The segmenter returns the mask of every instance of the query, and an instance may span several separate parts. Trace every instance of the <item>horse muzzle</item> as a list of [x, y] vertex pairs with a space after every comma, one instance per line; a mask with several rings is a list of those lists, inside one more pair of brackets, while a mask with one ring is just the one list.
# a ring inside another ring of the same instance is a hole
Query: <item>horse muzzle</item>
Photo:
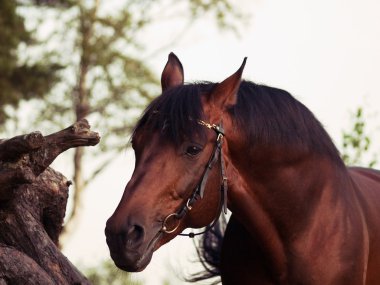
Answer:
[[106, 241], [109, 248], [111, 257], [115, 263], [116, 266], [125, 271], [132, 272], [138, 272], [144, 270], [149, 263], [152, 257], [155, 245], [162, 234], [157, 233], [154, 238], [149, 238], [143, 226], [135, 224], [119, 229], [115, 229], [109, 219], [107, 223], [105, 231]]

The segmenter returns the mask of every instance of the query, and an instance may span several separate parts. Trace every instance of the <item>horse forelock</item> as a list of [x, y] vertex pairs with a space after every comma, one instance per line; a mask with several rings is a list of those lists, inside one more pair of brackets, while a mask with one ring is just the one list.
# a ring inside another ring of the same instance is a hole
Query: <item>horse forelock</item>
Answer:
[[177, 145], [186, 140], [193, 140], [197, 137], [204, 137], [206, 134], [206, 130], [203, 126], [199, 125], [198, 121], [204, 119], [204, 115], [201, 102], [201, 94], [206, 93], [213, 88], [214, 83], [202, 82], [201, 83], [185, 84], [168, 90], [151, 102], [144, 112], [141, 118], [138, 122], [132, 136], [132, 140], [136, 133], [141, 131], [158, 132], [167, 139]]

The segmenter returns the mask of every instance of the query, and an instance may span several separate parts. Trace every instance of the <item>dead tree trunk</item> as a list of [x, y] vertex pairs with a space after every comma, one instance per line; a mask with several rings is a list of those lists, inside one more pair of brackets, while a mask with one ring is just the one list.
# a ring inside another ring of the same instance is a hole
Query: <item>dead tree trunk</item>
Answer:
[[82, 146], [96, 145], [100, 139], [98, 134], [91, 131], [86, 120], [82, 120], [59, 132], [46, 136], [36, 132], [6, 140], [0, 140], [0, 285], [49, 284], [90, 284], [86, 278], [82, 275], [58, 249], [58, 238], [62, 229], [63, 219], [65, 215], [70, 182], [61, 174], [48, 167], [59, 154], [70, 148]]

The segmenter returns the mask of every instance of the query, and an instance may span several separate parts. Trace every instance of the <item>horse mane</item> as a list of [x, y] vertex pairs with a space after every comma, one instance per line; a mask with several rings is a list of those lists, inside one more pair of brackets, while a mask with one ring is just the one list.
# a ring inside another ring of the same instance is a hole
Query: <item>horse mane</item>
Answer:
[[221, 264], [221, 256], [222, 244], [223, 238], [227, 223], [224, 215], [221, 215], [219, 219], [215, 224], [209, 231], [205, 232], [201, 238], [198, 242], [194, 241], [195, 246], [199, 261], [203, 267], [204, 271], [193, 273], [190, 277], [186, 278], [186, 282], [196, 282], [206, 280], [214, 280], [209, 285], [214, 285], [220, 283], [220, 278], [221, 272], [220, 268]]
[[[248, 81], [242, 81], [238, 92], [237, 103], [228, 110], [234, 120], [237, 129], [243, 132], [247, 145], [261, 144], [266, 145], [286, 144], [293, 148], [296, 147], [330, 157], [333, 162], [343, 165], [339, 153], [331, 139], [321, 124], [314, 116], [311, 111], [286, 91], [279, 89], [258, 84]], [[185, 139], [192, 139], [198, 136], [205, 137], [206, 128], [198, 124], [198, 120], [205, 120], [201, 102], [201, 96], [211, 92], [217, 84], [209, 82], [196, 82], [169, 89], [152, 101], [137, 124], [132, 136], [132, 140], [138, 129], [145, 128], [155, 131], [159, 131], [170, 141], [178, 145]]]
[[293, 148], [297, 147], [312, 152], [327, 156], [334, 162], [339, 165], [343, 165], [339, 152], [328, 134], [320, 123], [309, 109], [291, 95], [287, 91], [263, 85], [259, 85], [248, 81], [243, 81], [240, 86], [237, 99], [237, 103], [228, 110], [234, 119], [237, 129], [245, 131], [246, 143], [249, 145], [257, 144], [268, 145], [287, 145]]

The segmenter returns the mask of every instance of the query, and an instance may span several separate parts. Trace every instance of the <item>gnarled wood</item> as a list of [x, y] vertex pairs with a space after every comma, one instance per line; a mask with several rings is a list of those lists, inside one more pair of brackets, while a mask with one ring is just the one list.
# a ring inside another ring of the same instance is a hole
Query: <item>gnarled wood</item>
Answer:
[[58, 155], [69, 148], [83, 146], [96, 145], [100, 139], [98, 134], [91, 131], [87, 121], [81, 120], [66, 129], [44, 137], [37, 132], [0, 141], [0, 284], [90, 284], [87, 280], [68, 260], [58, 249], [58, 238], [61, 231], [65, 214], [70, 182], [61, 174], [48, 167]]

